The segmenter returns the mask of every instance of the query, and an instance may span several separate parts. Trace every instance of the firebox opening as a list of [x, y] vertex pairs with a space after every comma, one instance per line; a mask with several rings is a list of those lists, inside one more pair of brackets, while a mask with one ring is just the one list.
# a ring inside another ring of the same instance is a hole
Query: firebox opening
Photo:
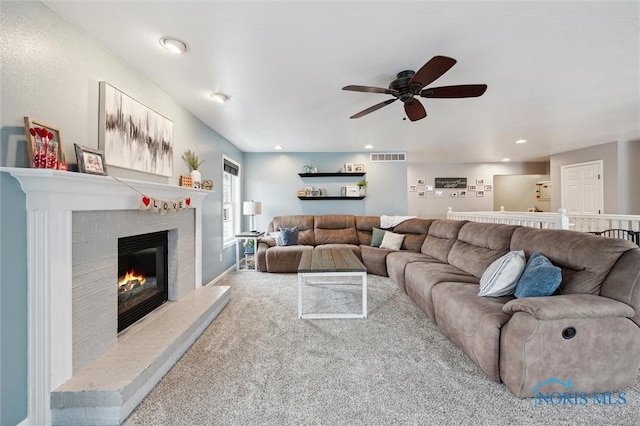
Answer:
[[117, 279], [118, 293], [118, 332], [122, 331], [155, 309], [168, 300], [168, 230], [154, 233], [126, 237], [118, 239], [118, 275]]

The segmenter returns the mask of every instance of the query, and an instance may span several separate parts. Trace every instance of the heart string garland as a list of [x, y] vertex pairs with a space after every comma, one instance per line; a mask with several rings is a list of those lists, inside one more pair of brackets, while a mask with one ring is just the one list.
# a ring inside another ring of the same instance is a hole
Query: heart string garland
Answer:
[[165, 200], [149, 196], [115, 177], [110, 176], [115, 180], [135, 191], [142, 196], [140, 198], [139, 210], [144, 210], [161, 214], [162, 215], [169, 213], [176, 213], [184, 209], [191, 208], [191, 199], [188, 197], [176, 200]]

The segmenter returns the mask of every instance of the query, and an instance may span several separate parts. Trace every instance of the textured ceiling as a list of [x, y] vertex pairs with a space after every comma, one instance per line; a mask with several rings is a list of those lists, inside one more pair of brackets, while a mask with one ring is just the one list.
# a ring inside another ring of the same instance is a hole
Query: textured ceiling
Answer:
[[[515, 161], [544, 161], [552, 154], [608, 142], [640, 139], [640, 2], [454, 1], [445, 2], [363, 1], [258, 1], [254, 2], [208, 1], [45, 1], [52, 9], [78, 26], [164, 90], [195, 115], [242, 150], [250, 152], [273, 152], [274, 145], [282, 145], [286, 151], [363, 151], [366, 144], [373, 145], [374, 151], [407, 150], [412, 161], [451, 162], [495, 162], [507, 157]], [[489, 86], [483, 97], [466, 99], [421, 99], [429, 116], [418, 122], [405, 121], [402, 105], [399, 101], [357, 120], [348, 117], [391, 96], [387, 95], [341, 91], [342, 86], [353, 84], [386, 87], [402, 69], [417, 70], [434, 55], [453, 56], [459, 63], [430, 86], [483, 83]], [[171, 55], [157, 43], [161, 36], [174, 36], [187, 42], [191, 49], [182, 56]], [[222, 106], [208, 97], [215, 90], [230, 94], [231, 100]], [[527, 144], [515, 145], [520, 137], [528, 140]]]

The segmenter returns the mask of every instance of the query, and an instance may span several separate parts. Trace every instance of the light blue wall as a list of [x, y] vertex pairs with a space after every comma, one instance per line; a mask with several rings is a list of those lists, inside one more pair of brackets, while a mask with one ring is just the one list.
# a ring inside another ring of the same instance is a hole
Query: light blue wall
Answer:
[[[194, 150], [205, 162], [201, 168], [203, 179], [213, 179], [216, 191], [205, 197], [203, 213], [203, 284], [212, 280], [236, 262], [234, 248], [223, 249], [221, 233], [221, 193], [218, 189], [222, 176], [222, 154], [228, 155], [242, 164], [244, 155], [232, 144], [191, 114], [152, 82], [81, 31], [72, 26], [41, 2], [1, 2], [0, 41], [2, 60], [0, 71], [0, 166], [27, 167], [27, 160], [23, 118], [28, 116], [59, 128], [67, 161], [75, 162], [74, 142], [98, 149], [99, 82], [105, 80], [147, 106], [172, 120], [174, 127], [174, 177], [167, 178], [109, 166], [109, 174], [115, 176], [178, 185], [180, 175], [188, 174], [188, 168], [180, 158], [185, 149]], [[24, 218], [24, 197], [11, 176], [2, 176], [2, 279], [0, 283], [2, 326], [2, 343], [0, 355], [1, 424], [12, 424], [26, 417], [26, 379], [25, 372], [26, 346], [22, 345], [26, 328], [26, 275], [15, 271], [26, 271], [26, 250], [20, 248], [26, 241], [25, 225], [19, 221], [6, 230], [10, 218]], [[5, 251], [6, 244], [17, 244], [18, 250]], [[11, 349], [7, 346], [5, 338], [15, 342]], [[8, 336], [4, 331], [10, 327], [14, 329]]]
[[[256, 217], [257, 230], [265, 230], [272, 217], [280, 215], [309, 214], [407, 215], [407, 195], [406, 191], [407, 173], [407, 162], [373, 163], [369, 161], [369, 153], [245, 153], [243, 173], [244, 191], [244, 200], [262, 201], [262, 214]], [[302, 178], [297, 174], [303, 172], [303, 166], [309, 162], [320, 172], [337, 172], [346, 163], [359, 163], [364, 165], [368, 184], [367, 195], [364, 200], [339, 200], [305, 201], [297, 199], [297, 191], [307, 186], [326, 189], [329, 195], [340, 195], [340, 186], [355, 185], [363, 178], [354, 177]], [[245, 230], [248, 226], [248, 220], [245, 220]]]
[[5, 173], [0, 173], [0, 191], [1, 195], [0, 208], [0, 425], [11, 425], [16, 424], [26, 417], [27, 403], [27, 301], [26, 232], [26, 221], [25, 196], [16, 180]]

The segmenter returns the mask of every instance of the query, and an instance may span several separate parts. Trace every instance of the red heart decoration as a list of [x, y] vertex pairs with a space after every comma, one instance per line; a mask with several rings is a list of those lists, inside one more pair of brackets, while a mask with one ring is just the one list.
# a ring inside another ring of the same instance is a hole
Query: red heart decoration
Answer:
[[190, 206], [191, 201], [190, 198], [187, 198], [185, 201], [188, 207], [189, 206]]
[[145, 196], [142, 199], [143, 204], [146, 206], [148, 206], [150, 202], [150, 198]]

